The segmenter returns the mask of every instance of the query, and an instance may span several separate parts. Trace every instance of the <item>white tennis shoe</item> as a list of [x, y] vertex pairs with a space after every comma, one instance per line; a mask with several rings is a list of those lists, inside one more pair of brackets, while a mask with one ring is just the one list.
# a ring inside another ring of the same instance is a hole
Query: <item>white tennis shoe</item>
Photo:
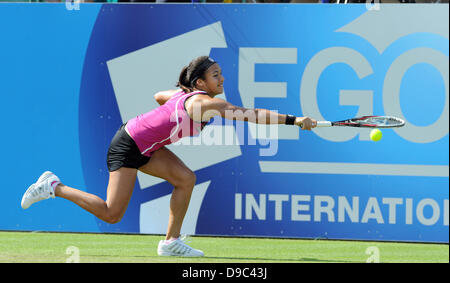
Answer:
[[33, 204], [41, 200], [51, 198], [55, 198], [54, 188], [60, 183], [59, 179], [56, 175], [49, 171], [45, 171], [39, 178], [36, 183], [32, 184], [27, 190], [24, 194], [21, 203], [22, 208], [25, 209], [29, 208]]
[[159, 243], [157, 253], [158, 251], [158, 255], [163, 256], [170, 256], [191, 257], [203, 257], [204, 253], [201, 251], [193, 248], [189, 246], [185, 243], [187, 239], [186, 235], [181, 237], [168, 243], [162, 239]]

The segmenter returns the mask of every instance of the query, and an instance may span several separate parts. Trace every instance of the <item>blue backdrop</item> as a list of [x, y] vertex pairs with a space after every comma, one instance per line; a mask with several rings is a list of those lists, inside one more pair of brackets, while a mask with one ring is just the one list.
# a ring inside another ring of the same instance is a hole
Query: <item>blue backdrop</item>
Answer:
[[[4, 195], [0, 201], [2, 230], [29, 230], [142, 233], [165, 234], [171, 185], [159, 179], [140, 175], [127, 211], [121, 222], [113, 225], [104, 223], [75, 205], [61, 199], [41, 202], [26, 210], [20, 208], [22, 193], [46, 170], [52, 170], [68, 185], [105, 197], [108, 180], [106, 153], [110, 140], [120, 125], [130, 118], [157, 106], [152, 95], [159, 90], [173, 88], [181, 68], [197, 55], [208, 54], [220, 63], [225, 79], [225, 100], [248, 108], [263, 108], [296, 115], [307, 115], [318, 119], [337, 120], [365, 114], [400, 116], [408, 122], [403, 129], [383, 130], [383, 139], [375, 143], [368, 139], [369, 130], [341, 129], [316, 129], [312, 132], [303, 132], [293, 127], [285, 126], [267, 128], [215, 119], [201, 136], [170, 147], [197, 175], [197, 183], [182, 232], [194, 234], [439, 242], [448, 242], [448, 144], [448, 59], [449, 53], [448, 10], [436, 5], [384, 5], [377, 7], [362, 5], [249, 5], [219, 4], [142, 5], [90, 4], [68, 7], [64, 4], [0, 4], [0, 114], [4, 123], [1, 145], [3, 149], [1, 169]], [[228, 137], [237, 135], [237, 141], [227, 143], [217, 136]]]

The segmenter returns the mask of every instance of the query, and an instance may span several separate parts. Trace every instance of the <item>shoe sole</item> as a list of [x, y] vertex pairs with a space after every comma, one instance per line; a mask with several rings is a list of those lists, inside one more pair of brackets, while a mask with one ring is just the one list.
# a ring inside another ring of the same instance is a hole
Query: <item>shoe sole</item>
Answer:
[[165, 251], [162, 251], [158, 249], [157, 253], [158, 253], [159, 256], [169, 256], [186, 257], [203, 257], [204, 255], [205, 254], [199, 255], [182, 255], [169, 252]]
[[30, 207], [32, 203], [25, 205], [25, 196], [26, 196], [28, 191], [37, 184], [33, 184], [31, 185], [30, 185], [24, 194], [22, 198], [21, 205], [22, 208], [25, 209], [26, 209]]
[[205, 255], [182, 255], [169, 253], [163, 252], [158, 252], [158, 255], [161, 256], [170, 256], [175, 257], [173, 256], [178, 257], [202, 257]]

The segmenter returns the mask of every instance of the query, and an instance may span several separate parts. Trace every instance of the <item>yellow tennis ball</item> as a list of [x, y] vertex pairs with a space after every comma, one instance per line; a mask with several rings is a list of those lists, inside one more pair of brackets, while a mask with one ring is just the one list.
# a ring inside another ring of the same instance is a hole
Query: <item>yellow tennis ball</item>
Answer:
[[377, 141], [381, 140], [382, 136], [382, 132], [378, 129], [373, 129], [370, 133], [370, 139], [373, 141]]

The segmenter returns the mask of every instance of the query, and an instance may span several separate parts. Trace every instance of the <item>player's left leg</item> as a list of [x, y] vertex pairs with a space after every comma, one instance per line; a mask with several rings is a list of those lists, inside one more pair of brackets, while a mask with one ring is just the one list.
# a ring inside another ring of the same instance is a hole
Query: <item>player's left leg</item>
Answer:
[[169, 224], [166, 236], [166, 240], [174, 239], [179, 237], [184, 217], [187, 211], [192, 193], [196, 180], [195, 174], [173, 153], [167, 148], [163, 147], [153, 153], [151, 158], [147, 164], [139, 168], [140, 171], [147, 174], [161, 178], [166, 180], [174, 186], [170, 202]]
[[205, 255], [202, 251], [193, 248], [187, 245], [182, 237], [180, 239], [180, 233], [183, 221], [188, 208], [192, 192], [196, 182], [196, 178], [194, 173], [173, 153], [164, 147], [153, 153], [151, 159], [143, 166], [139, 168], [140, 171], [166, 180], [174, 186], [170, 201], [169, 220], [166, 239], [161, 241], [158, 246], [158, 254], [165, 256], [192, 256], [196, 257]]

